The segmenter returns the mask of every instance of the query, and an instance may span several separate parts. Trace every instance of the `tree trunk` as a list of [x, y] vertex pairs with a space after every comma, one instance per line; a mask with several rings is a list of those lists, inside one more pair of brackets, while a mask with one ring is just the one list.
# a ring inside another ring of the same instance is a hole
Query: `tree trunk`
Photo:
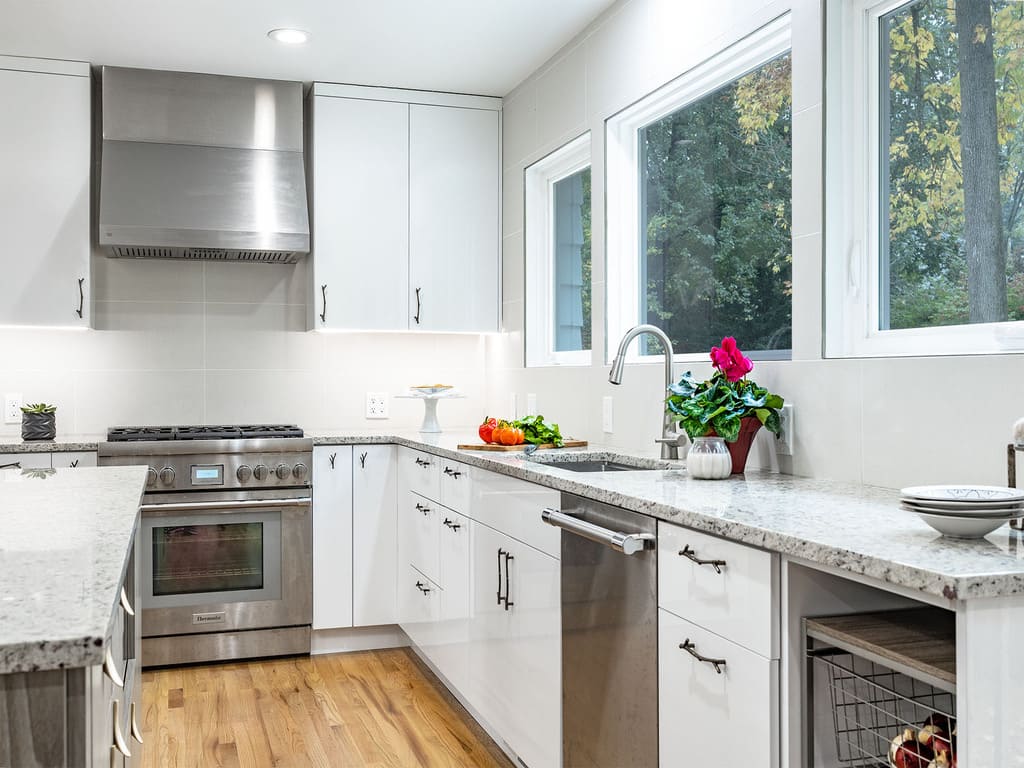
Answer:
[[1000, 164], [996, 112], [996, 89], [993, 47], [993, 36], [990, 0], [957, 0], [955, 13], [959, 52], [961, 111], [961, 164], [963, 171], [964, 206], [964, 240], [968, 274], [969, 320], [973, 323], [1006, 321], [1007, 317], [1006, 257], [1002, 231], [1002, 217], [1000, 193]]

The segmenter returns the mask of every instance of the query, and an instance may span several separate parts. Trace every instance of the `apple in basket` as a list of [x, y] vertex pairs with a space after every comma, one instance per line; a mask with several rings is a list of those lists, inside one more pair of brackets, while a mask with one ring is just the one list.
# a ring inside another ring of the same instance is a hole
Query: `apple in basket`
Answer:
[[890, 745], [889, 756], [890, 764], [896, 768], [930, 768], [935, 756], [933, 749], [929, 746], [920, 742], [912, 729], [908, 728], [894, 738]]

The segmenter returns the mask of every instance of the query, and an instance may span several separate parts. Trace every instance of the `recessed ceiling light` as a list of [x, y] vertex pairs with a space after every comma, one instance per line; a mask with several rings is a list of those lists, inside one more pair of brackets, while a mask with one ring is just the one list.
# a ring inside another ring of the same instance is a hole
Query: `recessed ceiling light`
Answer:
[[290, 45], [298, 45], [306, 43], [310, 37], [309, 33], [303, 30], [288, 28], [279, 28], [268, 31], [267, 36], [277, 42]]

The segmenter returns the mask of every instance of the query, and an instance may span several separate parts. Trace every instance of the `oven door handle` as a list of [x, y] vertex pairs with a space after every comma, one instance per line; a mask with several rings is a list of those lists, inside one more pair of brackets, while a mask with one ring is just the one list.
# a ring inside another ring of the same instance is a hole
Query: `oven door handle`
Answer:
[[221, 512], [228, 513], [243, 509], [257, 509], [310, 506], [312, 500], [310, 496], [294, 498], [259, 500], [240, 500], [197, 502], [164, 503], [144, 504], [139, 507], [141, 512], [153, 514], [161, 514], [179, 512]]

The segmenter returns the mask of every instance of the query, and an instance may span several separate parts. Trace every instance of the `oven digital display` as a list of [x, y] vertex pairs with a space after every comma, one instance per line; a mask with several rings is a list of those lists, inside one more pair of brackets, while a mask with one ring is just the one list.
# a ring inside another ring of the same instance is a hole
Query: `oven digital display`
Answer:
[[193, 485], [223, 485], [223, 465], [191, 465], [191, 481]]

